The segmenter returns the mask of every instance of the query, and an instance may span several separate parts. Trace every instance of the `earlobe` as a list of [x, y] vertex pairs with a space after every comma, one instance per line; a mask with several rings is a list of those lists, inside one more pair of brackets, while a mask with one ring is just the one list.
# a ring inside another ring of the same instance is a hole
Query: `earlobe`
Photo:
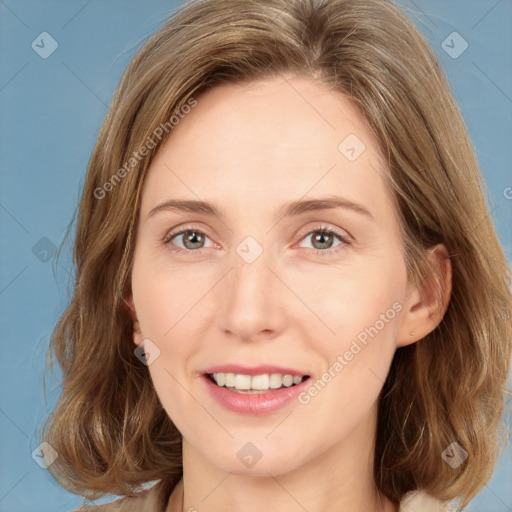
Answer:
[[140, 328], [139, 322], [138, 321], [134, 321], [133, 326], [133, 340], [136, 346], [139, 346], [143, 341], [144, 337]]
[[448, 307], [452, 288], [452, 271], [451, 262], [446, 248], [442, 243], [429, 250], [429, 260], [433, 272], [428, 276], [417, 286], [408, 291], [397, 339], [397, 347], [406, 346], [418, 341], [434, 330], [442, 320]]

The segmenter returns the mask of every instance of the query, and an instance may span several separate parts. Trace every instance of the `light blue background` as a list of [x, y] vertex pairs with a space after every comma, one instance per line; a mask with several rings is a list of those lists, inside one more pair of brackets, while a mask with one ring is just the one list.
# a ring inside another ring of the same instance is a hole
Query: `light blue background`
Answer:
[[[67, 285], [71, 259], [71, 245], [64, 246], [55, 275], [52, 247], [60, 245], [79, 198], [87, 163], [96, 135], [122, 71], [143, 40], [160, 26], [166, 15], [182, 2], [166, 0], [137, 1], [131, 0], [49, 0], [45, 1], [7, 0], [0, 3], [0, 166], [0, 221], [2, 250], [0, 254], [0, 331], [2, 338], [0, 413], [0, 512], [65, 512], [81, 504], [83, 499], [61, 489], [46, 471], [34, 462], [30, 454], [39, 444], [38, 434], [42, 421], [53, 408], [59, 393], [58, 381], [45, 372], [45, 356], [50, 333], [68, 301]], [[512, 232], [512, 199], [505, 198], [507, 187], [512, 187], [512, 2], [505, 0], [402, 0], [417, 25], [428, 38], [439, 55], [470, 131], [488, 188], [489, 203], [499, 236], [510, 263]], [[472, 511], [503, 512], [512, 510], [512, 448], [509, 436], [509, 443], [493, 477], [467, 510]], [[59, 43], [56, 51], [46, 59], [41, 58], [30, 46], [41, 32], [47, 32]], [[456, 60], [443, 50], [442, 43], [455, 30], [470, 46]], [[50, 260], [41, 262], [45, 249]], [[45, 398], [43, 382], [47, 385]]]

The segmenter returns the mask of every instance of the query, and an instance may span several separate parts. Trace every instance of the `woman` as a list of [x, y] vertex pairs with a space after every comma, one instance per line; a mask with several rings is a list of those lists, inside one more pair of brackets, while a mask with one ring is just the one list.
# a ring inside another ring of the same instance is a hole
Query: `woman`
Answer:
[[43, 437], [60, 455], [48, 469], [66, 489], [94, 498], [107, 492], [127, 496], [97, 510], [179, 511], [266, 510], [425, 512], [447, 510], [447, 501], [457, 499], [463, 508], [490, 478], [496, 459], [511, 350], [511, 299], [509, 269], [493, 227], [481, 188], [481, 178], [464, 123], [431, 49], [407, 18], [387, 0], [258, 0], [202, 0], [188, 3], [146, 42], [125, 71], [91, 156], [79, 212], [75, 247], [76, 281], [74, 298], [53, 332], [53, 347], [65, 375], [60, 403], [43, 428]]

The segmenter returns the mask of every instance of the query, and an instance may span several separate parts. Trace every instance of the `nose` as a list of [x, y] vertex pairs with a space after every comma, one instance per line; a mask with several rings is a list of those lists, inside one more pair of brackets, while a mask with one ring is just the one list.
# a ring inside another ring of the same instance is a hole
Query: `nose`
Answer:
[[225, 285], [219, 288], [218, 298], [219, 302], [218, 312], [216, 316], [218, 326], [225, 334], [241, 341], [254, 341], [275, 338], [284, 329], [286, 318], [286, 295], [283, 284], [276, 275], [270, 253], [264, 250], [255, 261], [249, 262], [234, 252], [232, 260], [233, 264], [232, 269], [225, 278]]

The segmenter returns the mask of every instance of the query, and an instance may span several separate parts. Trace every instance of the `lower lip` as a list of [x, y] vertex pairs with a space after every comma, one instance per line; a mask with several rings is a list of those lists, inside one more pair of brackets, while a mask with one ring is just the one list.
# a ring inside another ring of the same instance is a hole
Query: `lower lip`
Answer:
[[293, 386], [281, 388], [264, 393], [239, 393], [231, 391], [225, 387], [216, 386], [207, 376], [202, 376], [212, 397], [222, 406], [230, 411], [243, 414], [261, 415], [274, 412], [284, 407], [295, 399], [304, 389], [309, 379], [304, 380], [300, 383]]

